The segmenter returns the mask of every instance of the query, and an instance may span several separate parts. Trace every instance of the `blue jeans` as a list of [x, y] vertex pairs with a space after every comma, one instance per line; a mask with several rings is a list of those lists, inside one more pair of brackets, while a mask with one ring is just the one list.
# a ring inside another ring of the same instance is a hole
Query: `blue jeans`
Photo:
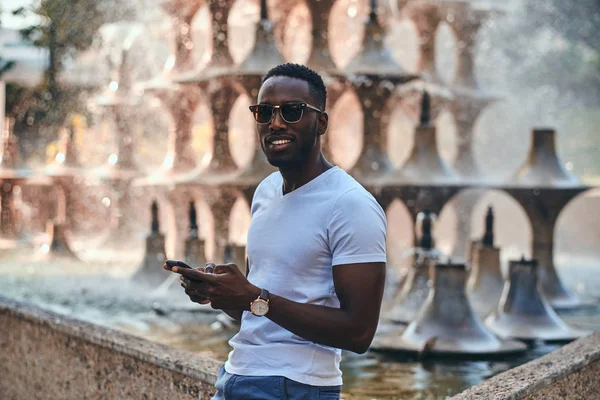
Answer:
[[222, 365], [219, 371], [218, 378], [215, 385], [217, 390], [211, 400], [336, 400], [340, 399], [341, 386], [314, 386], [303, 384], [281, 376], [262, 376], [258, 377], [250, 376], [244, 376], [227, 373]]

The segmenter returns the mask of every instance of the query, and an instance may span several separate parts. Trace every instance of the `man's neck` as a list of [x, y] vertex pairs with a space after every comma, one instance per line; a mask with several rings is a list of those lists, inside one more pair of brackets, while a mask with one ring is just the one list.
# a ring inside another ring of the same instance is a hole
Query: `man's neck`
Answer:
[[289, 168], [279, 168], [280, 172], [283, 178], [283, 193], [286, 194], [293, 191], [314, 179], [324, 172], [333, 167], [333, 166], [320, 152], [318, 157], [316, 160], [312, 160], [301, 166]]

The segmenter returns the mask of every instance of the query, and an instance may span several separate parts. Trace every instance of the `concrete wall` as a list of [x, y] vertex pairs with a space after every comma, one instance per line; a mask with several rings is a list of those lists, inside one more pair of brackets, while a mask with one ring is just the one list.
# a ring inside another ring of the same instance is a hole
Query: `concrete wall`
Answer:
[[495, 400], [513, 400], [517, 399], [530, 400], [600, 400], [600, 331], [564, 346], [545, 356], [500, 374], [453, 397], [449, 400], [472, 400], [476, 399]]
[[0, 297], [0, 396], [3, 400], [42, 399], [209, 399], [212, 392], [219, 364], [216, 360], [198, 357], [190, 353], [170, 348], [112, 330], [75, 320]]

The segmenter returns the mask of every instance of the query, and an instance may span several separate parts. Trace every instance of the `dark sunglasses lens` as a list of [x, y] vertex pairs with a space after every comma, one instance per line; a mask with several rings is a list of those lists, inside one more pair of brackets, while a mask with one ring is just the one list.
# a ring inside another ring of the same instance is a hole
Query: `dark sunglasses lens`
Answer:
[[253, 112], [255, 119], [258, 123], [268, 123], [271, 119], [273, 109], [271, 106], [267, 105], [257, 105], [256, 107], [255, 105]]
[[281, 108], [282, 115], [285, 121], [292, 123], [297, 122], [301, 119], [303, 112], [303, 108], [301, 104], [283, 104]]

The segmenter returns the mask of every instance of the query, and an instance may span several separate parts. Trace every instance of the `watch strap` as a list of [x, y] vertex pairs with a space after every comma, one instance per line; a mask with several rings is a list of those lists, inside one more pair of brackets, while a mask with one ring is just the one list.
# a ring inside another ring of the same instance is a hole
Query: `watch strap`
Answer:
[[269, 291], [263, 288], [261, 288], [261, 292], [260, 293], [259, 298], [268, 302], [269, 300]]

